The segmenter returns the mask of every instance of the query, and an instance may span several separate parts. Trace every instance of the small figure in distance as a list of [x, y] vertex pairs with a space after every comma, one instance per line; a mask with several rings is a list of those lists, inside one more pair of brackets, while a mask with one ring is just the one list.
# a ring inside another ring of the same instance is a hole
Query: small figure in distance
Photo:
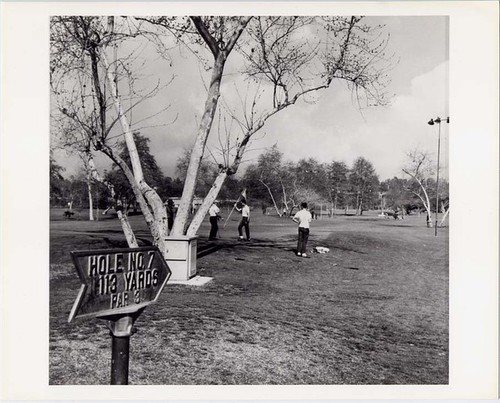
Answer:
[[209, 218], [211, 226], [211, 227], [208, 240], [215, 240], [217, 239], [218, 227], [218, 220], [223, 220], [223, 219], [220, 215], [220, 210], [218, 206], [219, 202], [218, 200], [215, 200], [212, 205], [209, 209]]
[[298, 235], [297, 252], [297, 256], [307, 257], [306, 251], [309, 234], [310, 228], [310, 223], [312, 219], [311, 213], [307, 209], [308, 206], [306, 202], [302, 202], [301, 205], [301, 210], [296, 213], [292, 218], [294, 222], [298, 223]]
[[244, 226], [245, 229], [246, 237], [246, 240], [250, 241], [249, 217], [250, 213], [250, 209], [248, 205], [247, 206], [246, 201], [243, 197], [239, 202], [234, 205], [237, 211], [242, 213], [242, 217], [238, 227], [239, 239], [239, 240], [243, 240], [243, 234], [242, 230]]
[[175, 215], [175, 204], [172, 199], [168, 198], [166, 203], [167, 219], [168, 231], [170, 235], [170, 233], [172, 229], [174, 221]]

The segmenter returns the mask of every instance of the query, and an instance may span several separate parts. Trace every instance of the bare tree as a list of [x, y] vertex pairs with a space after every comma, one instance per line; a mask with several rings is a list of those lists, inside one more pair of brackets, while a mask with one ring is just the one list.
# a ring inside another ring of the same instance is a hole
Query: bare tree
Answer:
[[[256, 181], [265, 188], [272, 202], [277, 214], [281, 216], [282, 214], [278, 204], [282, 196], [286, 201], [286, 193], [283, 184], [283, 177], [282, 154], [278, 149], [276, 144], [265, 150], [259, 157], [256, 163], [251, 166], [249, 166], [245, 174], [246, 181]], [[288, 207], [286, 202], [284, 206]]]
[[[315, 92], [329, 88], [334, 79], [344, 80], [352, 90], [359, 105], [385, 104], [386, 100], [383, 90], [387, 81], [386, 69], [389, 62], [383, 53], [387, 42], [379, 37], [373, 29], [361, 23], [362, 17], [339, 17], [325, 18], [303, 17], [255, 17], [250, 21], [245, 20], [246, 34], [238, 43], [238, 51], [248, 61], [244, 70], [245, 76], [257, 82], [260, 95], [254, 97], [250, 105], [246, 104], [240, 119], [236, 118], [241, 128], [241, 139], [236, 145], [232, 163], [222, 166], [214, 184], [187, 230], [187, 235], [194, 235], [228, 175], [232, 175], [237, 172], [251, 138], [264, 126], [267, 120], [286, 108], [296, 104], [301, 99], [305, 100]], [[197, 29], [202, 29], [204, 21], [198, 21]], [[265, 102], [265, 94], [271, 102]], [[311, 35], [311, 31], [317, 35]]]
[[[60, 109], [63, 115], [76, 123], [88, 140], [88, 149], [104, 153], [122, 170], [129, 181], [153, 237], [153, 243], [165, 251], [168, 232], [166, 214], [161, 198], [145, 181], [132, 133], [130, 110], [146, 96], [137, 97], [132, 90], [124, 94], [124, 80], [133, 85], [133, 66], [116, 58], [117, 49], [124, 41], [153, 33], [156, 43], [164, 41], [163, 50], [168, 49], [173, 40], [191, 50], [210, 74], [204, 109], [190, 155], [182, 197], [171, 235], [195, 235], [227, 177], [236, 173], [253, 136], [260, 131], [267, 121], [281, 111], [296, 104], [301, 100], [308, 102], [318, 101], [313, 94], [329, 88], [335, 79], [347, 83], [360, 107], [386, 103], [384, 91], [387, 80], [387, 68], [390, 62], [384, 54], [386, 38], [380, 35], [379, 27], [370, 27], [364, 24], [361, 17], [204, 17], [192, 16], [188, 18], [176, 17], [124, 18], [118, 25], [113, 18], [83, 17], [59, 17], [52, 20], [53, 53], [51, 69], [62, 78], [68, 59], [75, 61], [71, 68], [79, 67], [81, 81], [75, 83], [72, 95], [83, 95], [86, 105], [92, 105], [80, 119], [81, 110]], [[189, 215], [200, 167], [222, 94], [221, 83], [226, 79], [225, 70], [228, 59], [235, 49], [245, 66], [237, 72], [239, 79], [232, 77], [236, 85], [252, 83], [255, 95], [250, 103], [244, 104], [238, 116], [236, 111], [230, 111], [231, 119], [239, 123], [234, 144], [227, 147], [225, 157], [218, 167], [219, 171], [201, 206], [189, 223]], [[121, 125], [120, 137], [125, 139], [131, 162], [130, 168], [119, 156], [113, 147], [111, 131], [117, 122]], [[154, 96], [159, 89], [154, 87], [147, 96]]]
[[[114, 60], [111, 65], [106, 54], [110, 47], [126, 38], [134, 37], [135, 33], [125, 31], [116, 33], [112, 17], [106, 20], [98, 17], [54, 17], [51, 22], [51, 82], [54, 96], [53, 122], [60, 132], [65, 147], [77, 150], [84, 158], [88, 169], [93, 178], [102, 182], [102, 178], [98, 173], [93, 162], [93, 152], [101, 152], [106, 155], [123, 171], [129, 182], [157, 245], [162, 245], [167, 234], [165, 230], [167, 219], [166, 212], [162, 201], [154, 190], [145, 182], [127, 113], [141, 102], [157, 94], [160, 89], [158, 84], [146, 94], [137, 94], [133, 89], [133, 76], [127, 68], [132, 61], [132, 56], [128, 55], [125, 60]], [[117, 204], [120, 220], [129, 245], [137, 245], [126, 216]], [[130, 156], [131, 167], [121, 158], [115, 147], [119, 138], [125, 138]], [[125, 108], [119, 90], [120, 78], [125, 79], [129, 91], [127, 101], [131, 105]], [[121, 124], [123, 132], [117, 135], [112, 133], [117, 123]], [[116, 115], [111, 114], [111, 106], [115, 107]]]
[[409, 182], [408, 190], [420, 199], [426, 211], [426, 223], [427, 227], [432, 227], [431, 213], [431, 204], [429, 196], [429, 191], [428, 184], [430, 176], [434, 173], [432, 166], [432, 164], [427, 153], [423, 151], [413, 150], [407, 154], [408, 161], [407, 167], [402, 169], [404, 173], [408, 175], [411, 179]]

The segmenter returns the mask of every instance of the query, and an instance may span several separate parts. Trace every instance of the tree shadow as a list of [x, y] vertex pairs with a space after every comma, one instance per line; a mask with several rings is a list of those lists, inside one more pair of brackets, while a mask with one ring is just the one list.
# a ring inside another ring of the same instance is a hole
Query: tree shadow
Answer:
[[360, 254], [366, 254], [368, 253], [359, 250], [347, 247], [344, 247], [332, 245], [330, 248], [344, 251], [348, 252], [352, 252]]
[[222, 249], [223, 247], [224, 246], [218, 243], [216, 244], [212, 242], [209, 243], [204, 245], [199, 245], [197, 249], [197, 259], [198, 259], [216, 252]]
[[[285, 239], [278, 242], [274, 241], [254, 239], [248, 241], [220, 240], [220, 239], [214, 242], [207, 241], [207, 243], [201, 241], [198, 245], [197, 259], [222, 250], [229, 251], [241, 250], [242, 251], [247, 251], [259, 249], [268, 249], [266, 248], [277, 249], [287, 251], [293, 251], [294, 247]], [[293, 237], [289, 242], [293, 242]]]
[[[296, 247], [297, 237], [296, 235], [289, 235], [276, 240], [260, 239], [253, 239], [250, 241], [243, 241], [219, 239], [216, 241], [199, 240], [198, 247], [197, 258], [202, 258], [219, 251], [253, 251], [270, 249], [296, 253], [297, 251]], [[347, 252], [352, 252], [358, 254], [366, 255], [366, 252], [351, 247], [332, 244], [325, 245], [333, 251], [335, 250]], [[310, 238], [310, 242], [319, 242], [320, 239], [316, 240], [314, 236]], [[351, 269], [356, 270], [359, 268], [348, 268]]]
[[[199, 240], [197, 248], [197, 259], [205, 257], [222, 250], [229, 251], [249, 251], [263, 249], [270, 249], [296, 253], [296, 235], [283, 237], [275, 241], [260, 239], [253, 239], [250, 241], [243, 241], [218, 239], [217, 241]], [[128, 248], [127, 240], [111, 237], [97, 237], [101, 239], [110, 247], [115, 248]], [[348, 252], [352, 252], [360, 254], [365, 254], [367, 253], [353, 248], [338, 245], [330, 244], [329, 248]], [[136, 237], [140, 246], [153, 246], [153, 242], [149, 239], [144, 237]], [[98, 238], [95, 236], [90, 236], [90, 238]], [[314, 241], [314, 238], [310, 241]]]

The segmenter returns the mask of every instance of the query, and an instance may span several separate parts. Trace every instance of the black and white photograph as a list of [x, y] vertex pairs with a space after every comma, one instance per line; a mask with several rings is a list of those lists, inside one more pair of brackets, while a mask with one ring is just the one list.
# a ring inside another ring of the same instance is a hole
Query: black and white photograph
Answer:
[[[278, 397], [258, 387], [356, 387], [360, 394], [338, 394], [319, 388], [315, 398], [361, 397], [391, 397], [389, 386], [411, 388], [415, 394], [394, 393], [394, 398], [460, 396], [460, 377], [475, 377], [456, 356], [465, 353], [466, 337], [478, 337], [484, 348], [494, 346], [498, 304], [493, 261], [498, 258], [496, 231], [474, 229], [477, 221], [498, 223], [498, 191], [489, 187], [498, 171], [498, 128], [491, 119], [499, 100], [468, 99], [473, 118], [455, 103], [462, 85], [453, 69], [465, 59], [453, 32], [464, 13], [430, 1], [437, 9], [382, 7], [327, 3], [320, 7], [297, 2], [295, 7], [253, 8], [249, 1], [240, 10], [220, 3], [169, 6], [169, 2], [138, 5], [107, 2], [73, 8], [62, 5], [40, 13], [40, 25], [45, 27], [37, 70], [44, 81], [35, 92], [47, 103], [32, 113], [39, 121], [43, 147], [19, 155], [17, 163], [33, 164], [27, 175], [44, 178], [34, 190], [25, 185], [17, 197], [29, 200], [23, 223], [33, 215], [45, 241], [30, 240], [20, 253], [24, 261], [6, 258], [2, 265], [9, 270], [41, 271], [40, 299], [23, 291], [24, 300], [42, 311], [42, 386], [59, 398], [83, 386], [131, 385], [174, 387], [255, 386], [251, 393], [237, 397]], [[472, 398], [495, 398], [499, 382], [491, 375], [499, 357], [477, 345], [472, 362], [482, 362], [486, 376], [473, 390]], [[482, 21], [497, 5], [482, 1], [484, 9], [471, 7], [471, 21]], [[469, 76], [476, 91], [482, 91], [481, 66]], [[279, 398], [313, 398], [305, 388]], [[151, 396], [107, 393], [98, 398], [139, 398]], [[480, 285], [464, 279], [464, 272], [476, 271]], [[30, 248], [42, 251], [42, 262], [31, 261]], [[20, 210], [14, 215], [1, 211], [12, 227]], [[474, 303], [494, 311], [467, 311]], [[363, 387], [380, 387], [381, 394], [363, 392]], [[30, 110], [17, 123], [30, 125]], [[22, 45], [10, 53], [24, 58]], [[478, 188], [459, 185], [457, 176]], [[22, 290], [8, 275], [5, 283]], [[484, 28], [498, 25], [498, 14]], [[221, 398], [216, 392], [198, 398]], [[480, 257], [460, 259], [462, 252]], [[496, 66], [484, 64], [485, 72]]]

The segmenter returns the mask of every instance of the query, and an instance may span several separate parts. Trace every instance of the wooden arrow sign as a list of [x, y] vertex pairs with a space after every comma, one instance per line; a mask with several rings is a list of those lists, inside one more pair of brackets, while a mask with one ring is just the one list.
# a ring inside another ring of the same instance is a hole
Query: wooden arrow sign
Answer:
[[69, 323], [75, 318], [94, 317], [133, 313], [156, 301], [171, 275], [171, 271], [157, 247], [125, 248], [124, 249], [81, 251], [70, 252], [82, 285], [69, 316]]

